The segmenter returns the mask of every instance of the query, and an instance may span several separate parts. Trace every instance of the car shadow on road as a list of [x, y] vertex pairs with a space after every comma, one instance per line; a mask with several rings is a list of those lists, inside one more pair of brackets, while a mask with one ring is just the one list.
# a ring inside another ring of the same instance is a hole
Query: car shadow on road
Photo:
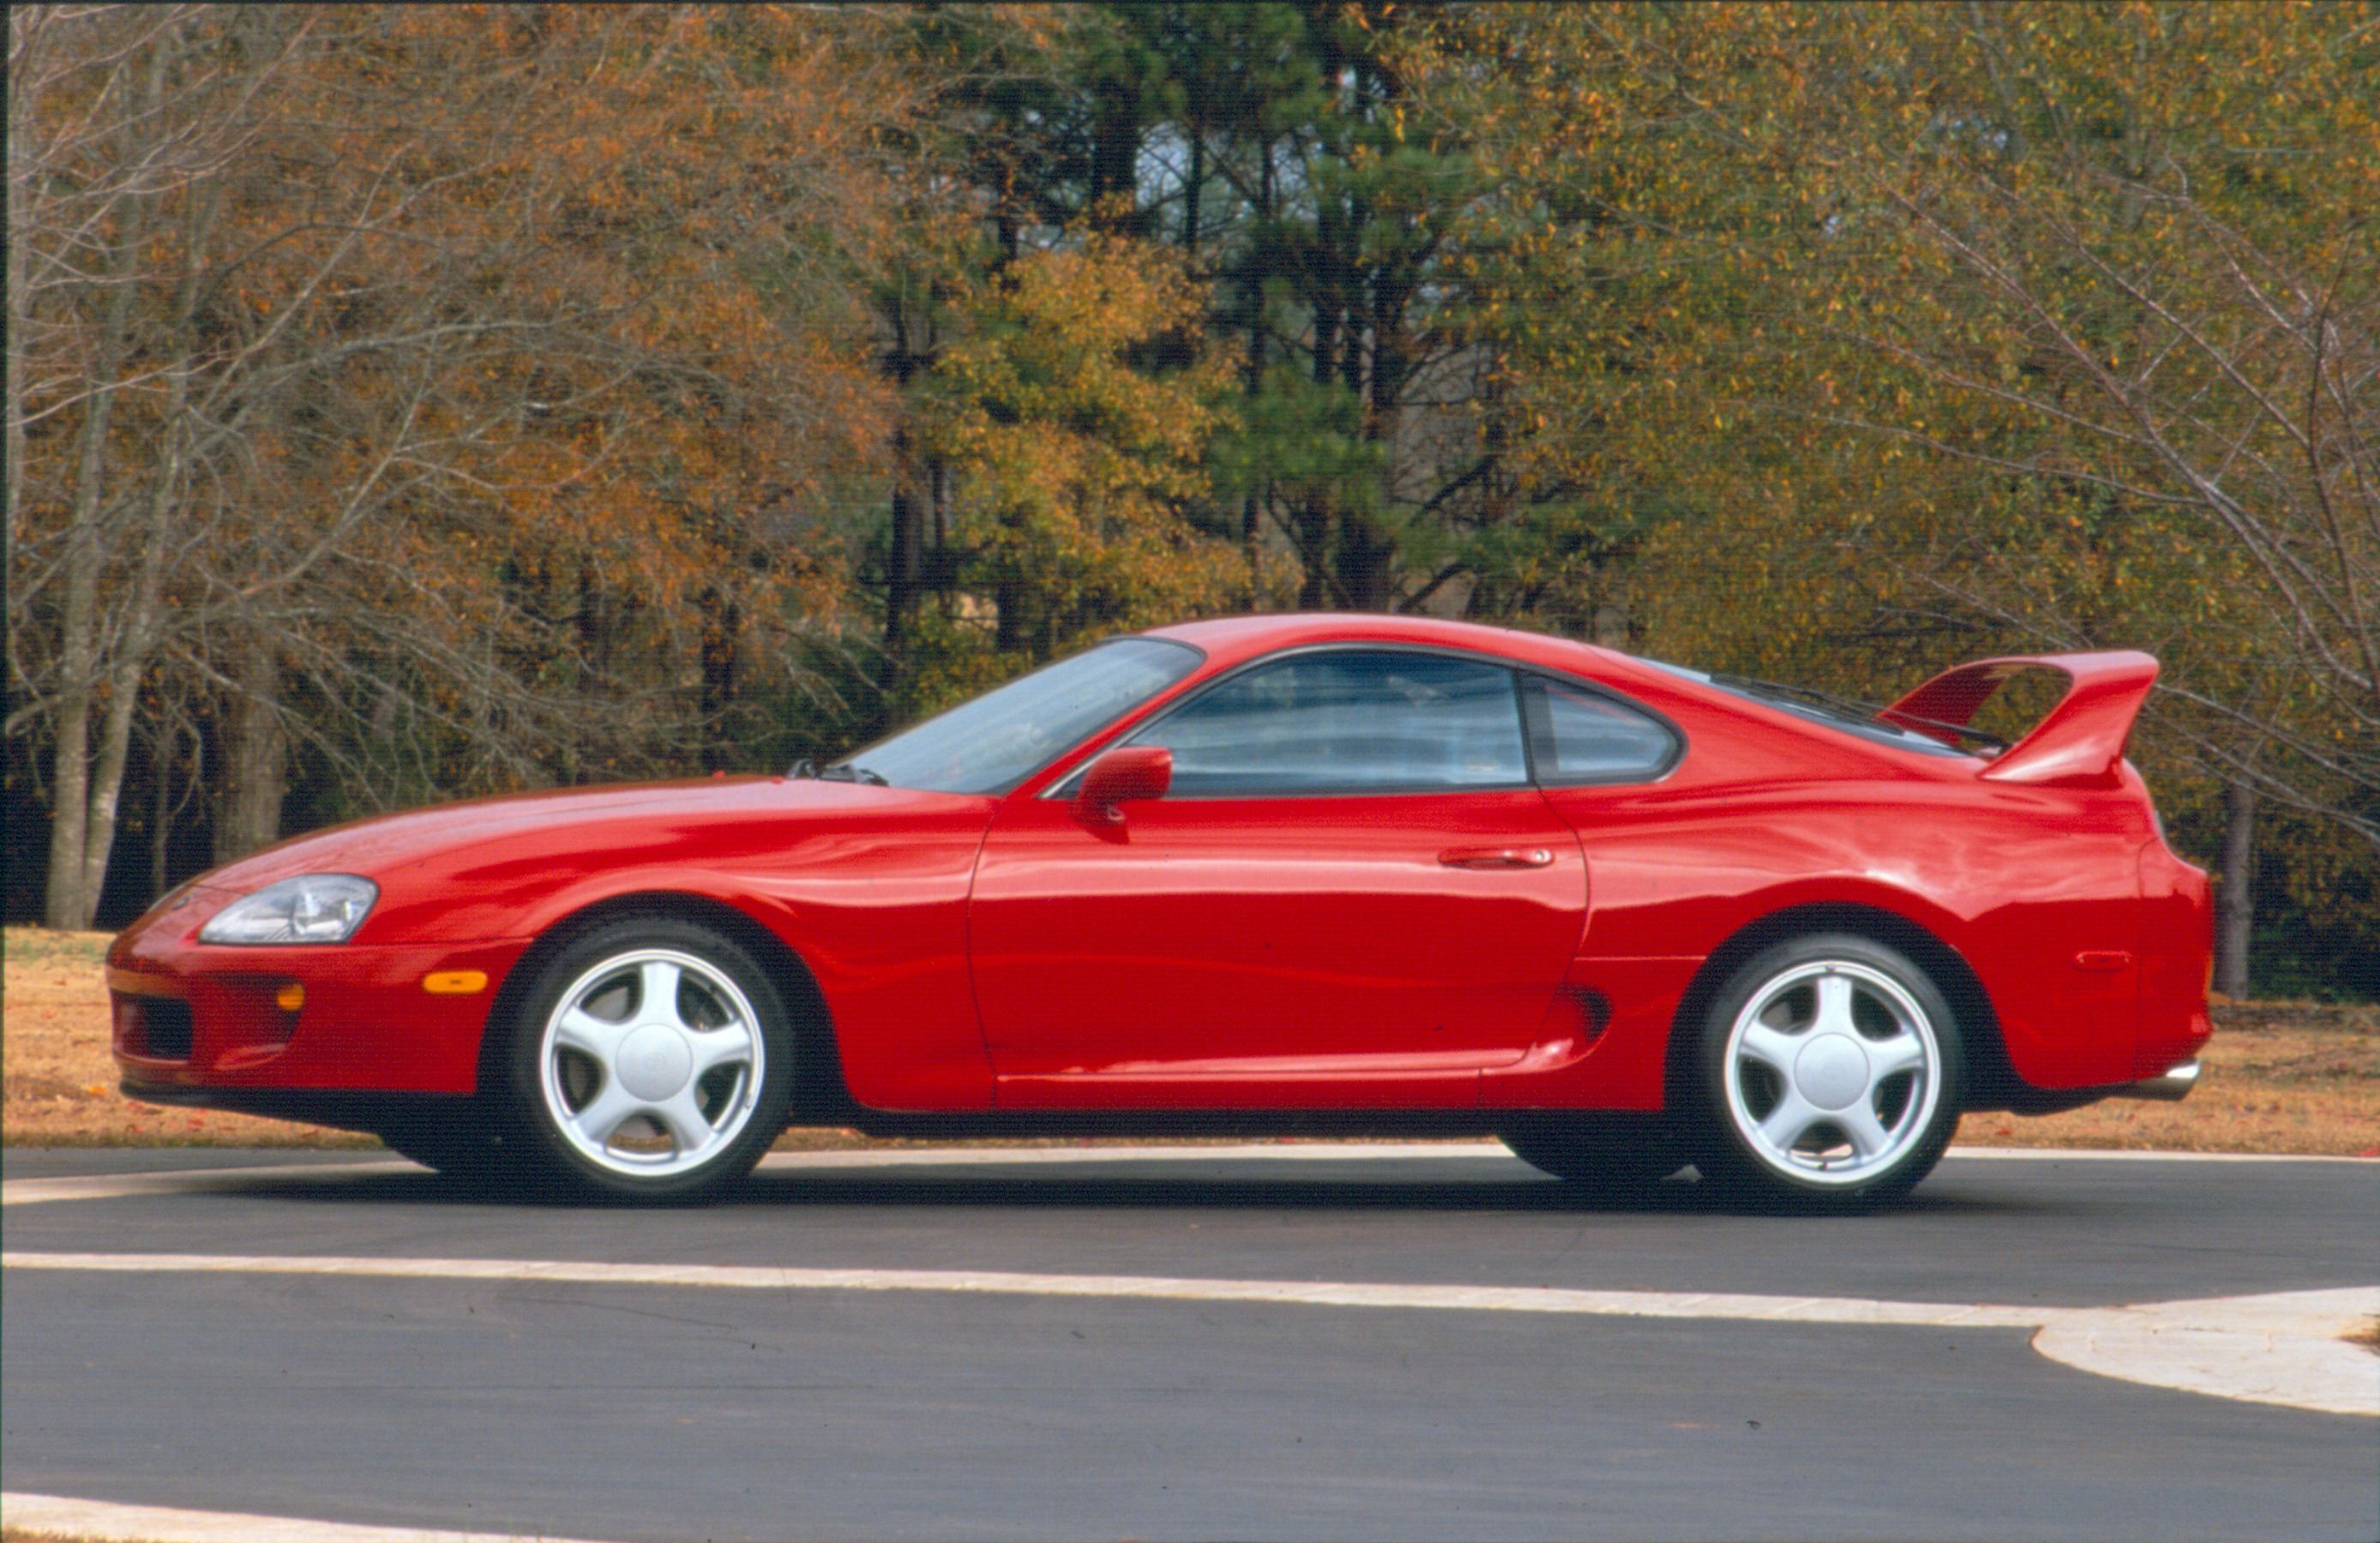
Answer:
[[[1064, 1176], [779, 1174], [762, 1172], [750, 1177], [728, 1204], [787, 1207], [913, 1207], [1029, 1209], [1383, 1210], [1423, 1212], [1607, 1213], [1735, 1216], [1795, 1213], [1738, 1198], [1689, 1174], [1657, 1184], [1609, 1189], [1545, 1178], [1413, 1180], [1167, 1175]], [[1996, 1212], [2010, 1208], [1969, 1196], [1930, 1196], [1922, 1191], [1867, 1214]]]
[[[1734, 1197], [1687, 1174], [1652, 1185], [1615, 1190], [1536, 1177], [1440, 1179], [1201, 1174], [981, 1172], [760, 1171], [709, 1209], [884, 1209], [1400, 1211], [1420, 1213], [1585, 1213], [1733, 1217], [1794, 1214]], [[275, 1181], [262, 1177], [208, 1186], [211, 1193], [297, 1202], [617, 1209], [543, 1187], [475, 1183], [425, 1172]], [[1919, 1192], [1857, 1216], [2021, 1215], [2040, 1209], [2040, 1199], [2010, 1189], [1991, 1195]]]

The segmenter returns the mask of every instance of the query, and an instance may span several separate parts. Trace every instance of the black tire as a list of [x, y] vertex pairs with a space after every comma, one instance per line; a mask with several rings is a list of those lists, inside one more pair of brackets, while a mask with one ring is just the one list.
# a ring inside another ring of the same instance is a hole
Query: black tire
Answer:
[[1762, 952], [1732, 974], [1711, 999], [1693, 1051], [1690, 1121], [1692, 1158], [1703, 1177], [1732, 1197], [1764, 1209], [1846, 1212], [1904, 1197], [1937, 1165], [1954, 1133], [1965, 1095], [1965, 1054], [1959, 1024], [1947, 998], [1924, 970], [1898, 950], [1860, 935], [1826, 933], [1790, 940]]
[[1564, 1113], [1539, 1116], [1500, 1133], [1500, 1137], [1520, 1159], [1541, 1171], [1593, 1193], [1619, 1197], [1642, 1193], [1683, 1167], [1690, 1159], [1672, 1122], [1658, 1116]]
[[[569, 1197], [646, 1203], [694, 1204], [712, 1201], [745, 1179], [785, 1125], [795, 1074], [795, 1038], [784, 1001], [767, 973], [737, 942], [706, 926], [669, 916], [629, 917], [596, 927], [548, 957], [519, 998], [503, 1051], [504, 1136], [504, 1161], [513, 1187]], [[674, 1063], [654, 1066], [675, 1052], [667, 1044], [637, 1046], [636, 1035], [666, 1042], [673, 1027], [686, 1043], [701, 1044], [705, 1034], [731, 1033], [748, 1014], [751, 1063], [688, 1073], [675, 1094], [654, 1100], [654, 1115], [633, 1112], [619, 1130], [650, 1125], [652, 1152], [629, 1152], [617, 1137], [603, 1138], [577, 1123], [598, 1108], [596, 1095], [614, 1091], [633, 1102], [638, 1077], [674, 1075]], [[556, 1038], [565, 1006], [579, 1006], [582, 1022], [598, 1003], [614, 997], [633, 1004], [619, 1024], [655, 1022], [626, 1031], [616, 1063], [579, 1054]], [[661, 1110], [692, 1111], [695, 1125], [716, 1103], [719, 1124], [698, 1148], [671, 1136]], [[647, 1008], [644, 982], [661, 978], [680, 982], [669, 1003]], [[721, 1019], [706, 1026], [686, 1021], [689, 1002], [696, 1015]], [[659, 964], [676, 972], [666, 978], [645, 974]], [[574, 1107], [574, 1081], [586, 1088]]]

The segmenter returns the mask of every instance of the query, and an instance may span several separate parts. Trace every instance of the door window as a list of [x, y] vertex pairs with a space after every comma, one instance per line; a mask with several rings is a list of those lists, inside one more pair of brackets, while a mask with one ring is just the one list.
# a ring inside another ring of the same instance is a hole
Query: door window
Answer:
[[1220, 684], [1134, 736], [1132, 743], [1164, 746], [1174, 757], [1171, 797], [1208, 797], [1408, 792], [1523, 786], [1528, 778], [1512, 674], [1503, 668], [1461, 658], [1383, 651], [1332, 651], [1294, 656], [1248, 671]]

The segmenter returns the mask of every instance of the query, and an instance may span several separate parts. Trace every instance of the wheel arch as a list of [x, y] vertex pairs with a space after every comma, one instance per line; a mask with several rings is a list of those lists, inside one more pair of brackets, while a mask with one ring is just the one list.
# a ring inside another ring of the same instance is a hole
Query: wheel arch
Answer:
[[1951, 1006], [1967, 1053], [1968, 1109], [2003, 1107], [2019, 1085], [2008, 1060], [1997, 1013], [1979, 976], [1961, 953], [1933, 929], [1909, 917], [1878, 905], [1852, 902], [1814, 902], [1784, 906], [1742, 927], [1706, 956], [1681, 998], [1670, 1026], [1664, 1069], [1664, 1105], [1671, 1109], [1685, 1107], [1700, 1022], [1721, 986], [1747, 961], [1778, 943], [1817, 933], [1849, 933], [1895, 949], [1924, 969]]
[[605, 896], [550, 919], [506, 975], [491, 1006], [478, 1057], [477, 1087], [483, 1093], [498, 1087], [504, 1075], [504, 1039], [532, 984], [547, 960], [595, 928], [638, 917], [664, 917], [710, 928], [741, 946], [768, 974], [791, 1013], [796, 1042], [796, 1079], [791, 1112], [796, 1121], [833, 1115], [853, 1106], [844, 1084], [831, 1009], [813, 972], [796, 951], [775, 931], [748, 912], [712, 896], [674, 890], [644, 890]]

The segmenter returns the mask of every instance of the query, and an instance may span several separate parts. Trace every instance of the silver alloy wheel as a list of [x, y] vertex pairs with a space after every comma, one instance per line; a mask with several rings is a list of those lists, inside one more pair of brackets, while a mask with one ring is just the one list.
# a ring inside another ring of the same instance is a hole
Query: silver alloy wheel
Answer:
[[581, 1155], [613, 1172], [649, 1179], [686, 1173], [717, 1158], [749, 1124], [762, 1086], [765, 1054], [759, 1016], [734, 980], [718, 966], [690, 953], [650, 947], [617, 954], [588, 970], [562, 993], [543, 1029], [539, 1056], [544, 1105], [558, 1133]]
[[1846, 1187], [1873, 1181], [1904, 1159], [1928, 1131], [1943, 1088], [1942, 1055], [1933, 1025], [1911, 991], [1879, 969], [1844, 960], [1822, 960], [1790, 967], [1755, 989], [1730, 1028], [1723, 1060], [1727, 1113], [1750, 1151], [1770, 1168], [1807, 1184]]

